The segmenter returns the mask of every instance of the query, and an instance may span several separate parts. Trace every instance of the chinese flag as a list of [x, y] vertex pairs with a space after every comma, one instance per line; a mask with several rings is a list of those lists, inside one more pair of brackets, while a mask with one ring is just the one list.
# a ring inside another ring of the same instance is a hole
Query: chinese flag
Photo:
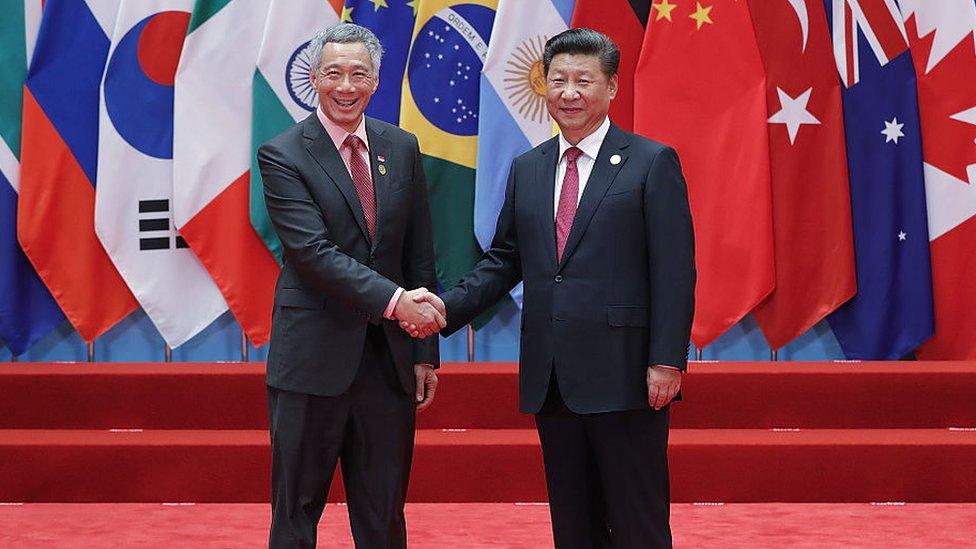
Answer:
[[634, 75], [643, 42], [651, 0], [576, 0], [571, 27], [586, 27], [607, 34], [620, 48], [620, 65], [618, 71], [619, 86], [618, 93], [610, 107], [610, 119], [619, 126], [629, 131], [633, 130], [634, 92]]
[[747, 2], [730, 0], [673, 3], [668, 0], [653, 3], [635, 76], [634, 131], [674, 147], [680, 156], [688, 185], [695, 232], [698, 279], [692, 341], [700, 348], [706, 346], [741, 319], [772, 292], [774, 284], [772, 216], [765, 79]]
[[749, 5], [767, 80], [768, 130], [772, 182], [773, 226], [776, 283], [774, 291], [753, 312], [772, 349], [779, 349], [810, 328], [853, 296], [856, 290], [852, 221], [840, 81], [837, 76], [824, 6], [822, 0], [798, 0], [792, 3], [750, 0]]

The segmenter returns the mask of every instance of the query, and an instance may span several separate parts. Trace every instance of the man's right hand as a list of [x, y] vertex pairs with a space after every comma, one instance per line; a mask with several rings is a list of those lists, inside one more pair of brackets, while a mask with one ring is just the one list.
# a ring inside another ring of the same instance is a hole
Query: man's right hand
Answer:
[[396, 304], [393, 314], [394, 318], [400, 321], [401, 327], [405, 325], [412, 327], [410, 332], [413, 337], [423, 338], [435, 334], [446, 326], [445, 315], [423, 297], [429, 294], [439, 301], [436, 295], [432, 294], [425, 288], [421, 287], [414, 290], [402, 292]]
[[[419, 303], [427, 304], [433, 307], [440, 316], [446, 321], [447, 316], [445, 303], [437, 295], [431, 292], [418, 293], [412, 298], [414, 302]], [[414, 338], [425, 337], [424, 332], [418, 325], [405, 321], [400, 320], [400, 327]], [[442, 328], [447, 324], [446, 323], [440, 327]]]

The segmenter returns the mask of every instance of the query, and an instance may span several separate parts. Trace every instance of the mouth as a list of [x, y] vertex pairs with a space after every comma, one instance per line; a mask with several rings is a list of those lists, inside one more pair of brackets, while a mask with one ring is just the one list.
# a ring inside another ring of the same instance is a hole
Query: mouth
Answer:
[[339, 107], [343, 109], [348, 109], [356, 105], [359, 101], [358, 97], [350, 99], [341, 99], [333, 97], [332, 99], [335, 104]]
[[561, 106], [560, 111], [568, 115], [574, 115], [579, 113], [583, 111], [583, 109], [582, 108], [570, 107], [562, 107]]

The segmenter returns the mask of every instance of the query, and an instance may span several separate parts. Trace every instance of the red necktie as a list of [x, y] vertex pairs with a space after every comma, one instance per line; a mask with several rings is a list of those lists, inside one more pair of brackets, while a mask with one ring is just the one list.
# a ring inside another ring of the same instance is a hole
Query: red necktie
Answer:
[[556, 228], [557, 262], [560, 262], [566, 245], [576, 211], [579, 191], [579, 174], [577, 166], [577, 159], [583, 153], [578, 147], [571, 147], [565, 151], [564, 156], [566, 160], [566, 169], [562, 184], [555, 220]]
[[357, 135], [349, 134], [343, 144], [350, 149], [349, 170], [362, 207], [370, 239], [375, 238], [376, 216], [375, 195], [369, 167], [362, 154], [367, 153], [363, 142]]

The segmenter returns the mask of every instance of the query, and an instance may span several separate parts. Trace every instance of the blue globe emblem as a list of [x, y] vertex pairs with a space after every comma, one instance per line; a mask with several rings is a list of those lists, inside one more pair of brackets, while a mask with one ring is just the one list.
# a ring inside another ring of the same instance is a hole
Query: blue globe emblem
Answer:
[[298, 47], [291, 55], [285, 69], [285, 80], [288, 93], [294, 102], [309, 112], [314, 111], [318, 104], [317, 93], [310, 79], [310, 69], [312, 65], [309, 49], [310, 41], [307, 41]]
[[443, 9], [429, 19], [419, 31], [412, 46], [407, 73], [410, 90], [417, 108], [434, 126], [448, 133], [463, 136], [476, 136], [478, 129], [478, 107], [481, 71], [496, 12], [484, 6], [472, 4], [458, 4]]

